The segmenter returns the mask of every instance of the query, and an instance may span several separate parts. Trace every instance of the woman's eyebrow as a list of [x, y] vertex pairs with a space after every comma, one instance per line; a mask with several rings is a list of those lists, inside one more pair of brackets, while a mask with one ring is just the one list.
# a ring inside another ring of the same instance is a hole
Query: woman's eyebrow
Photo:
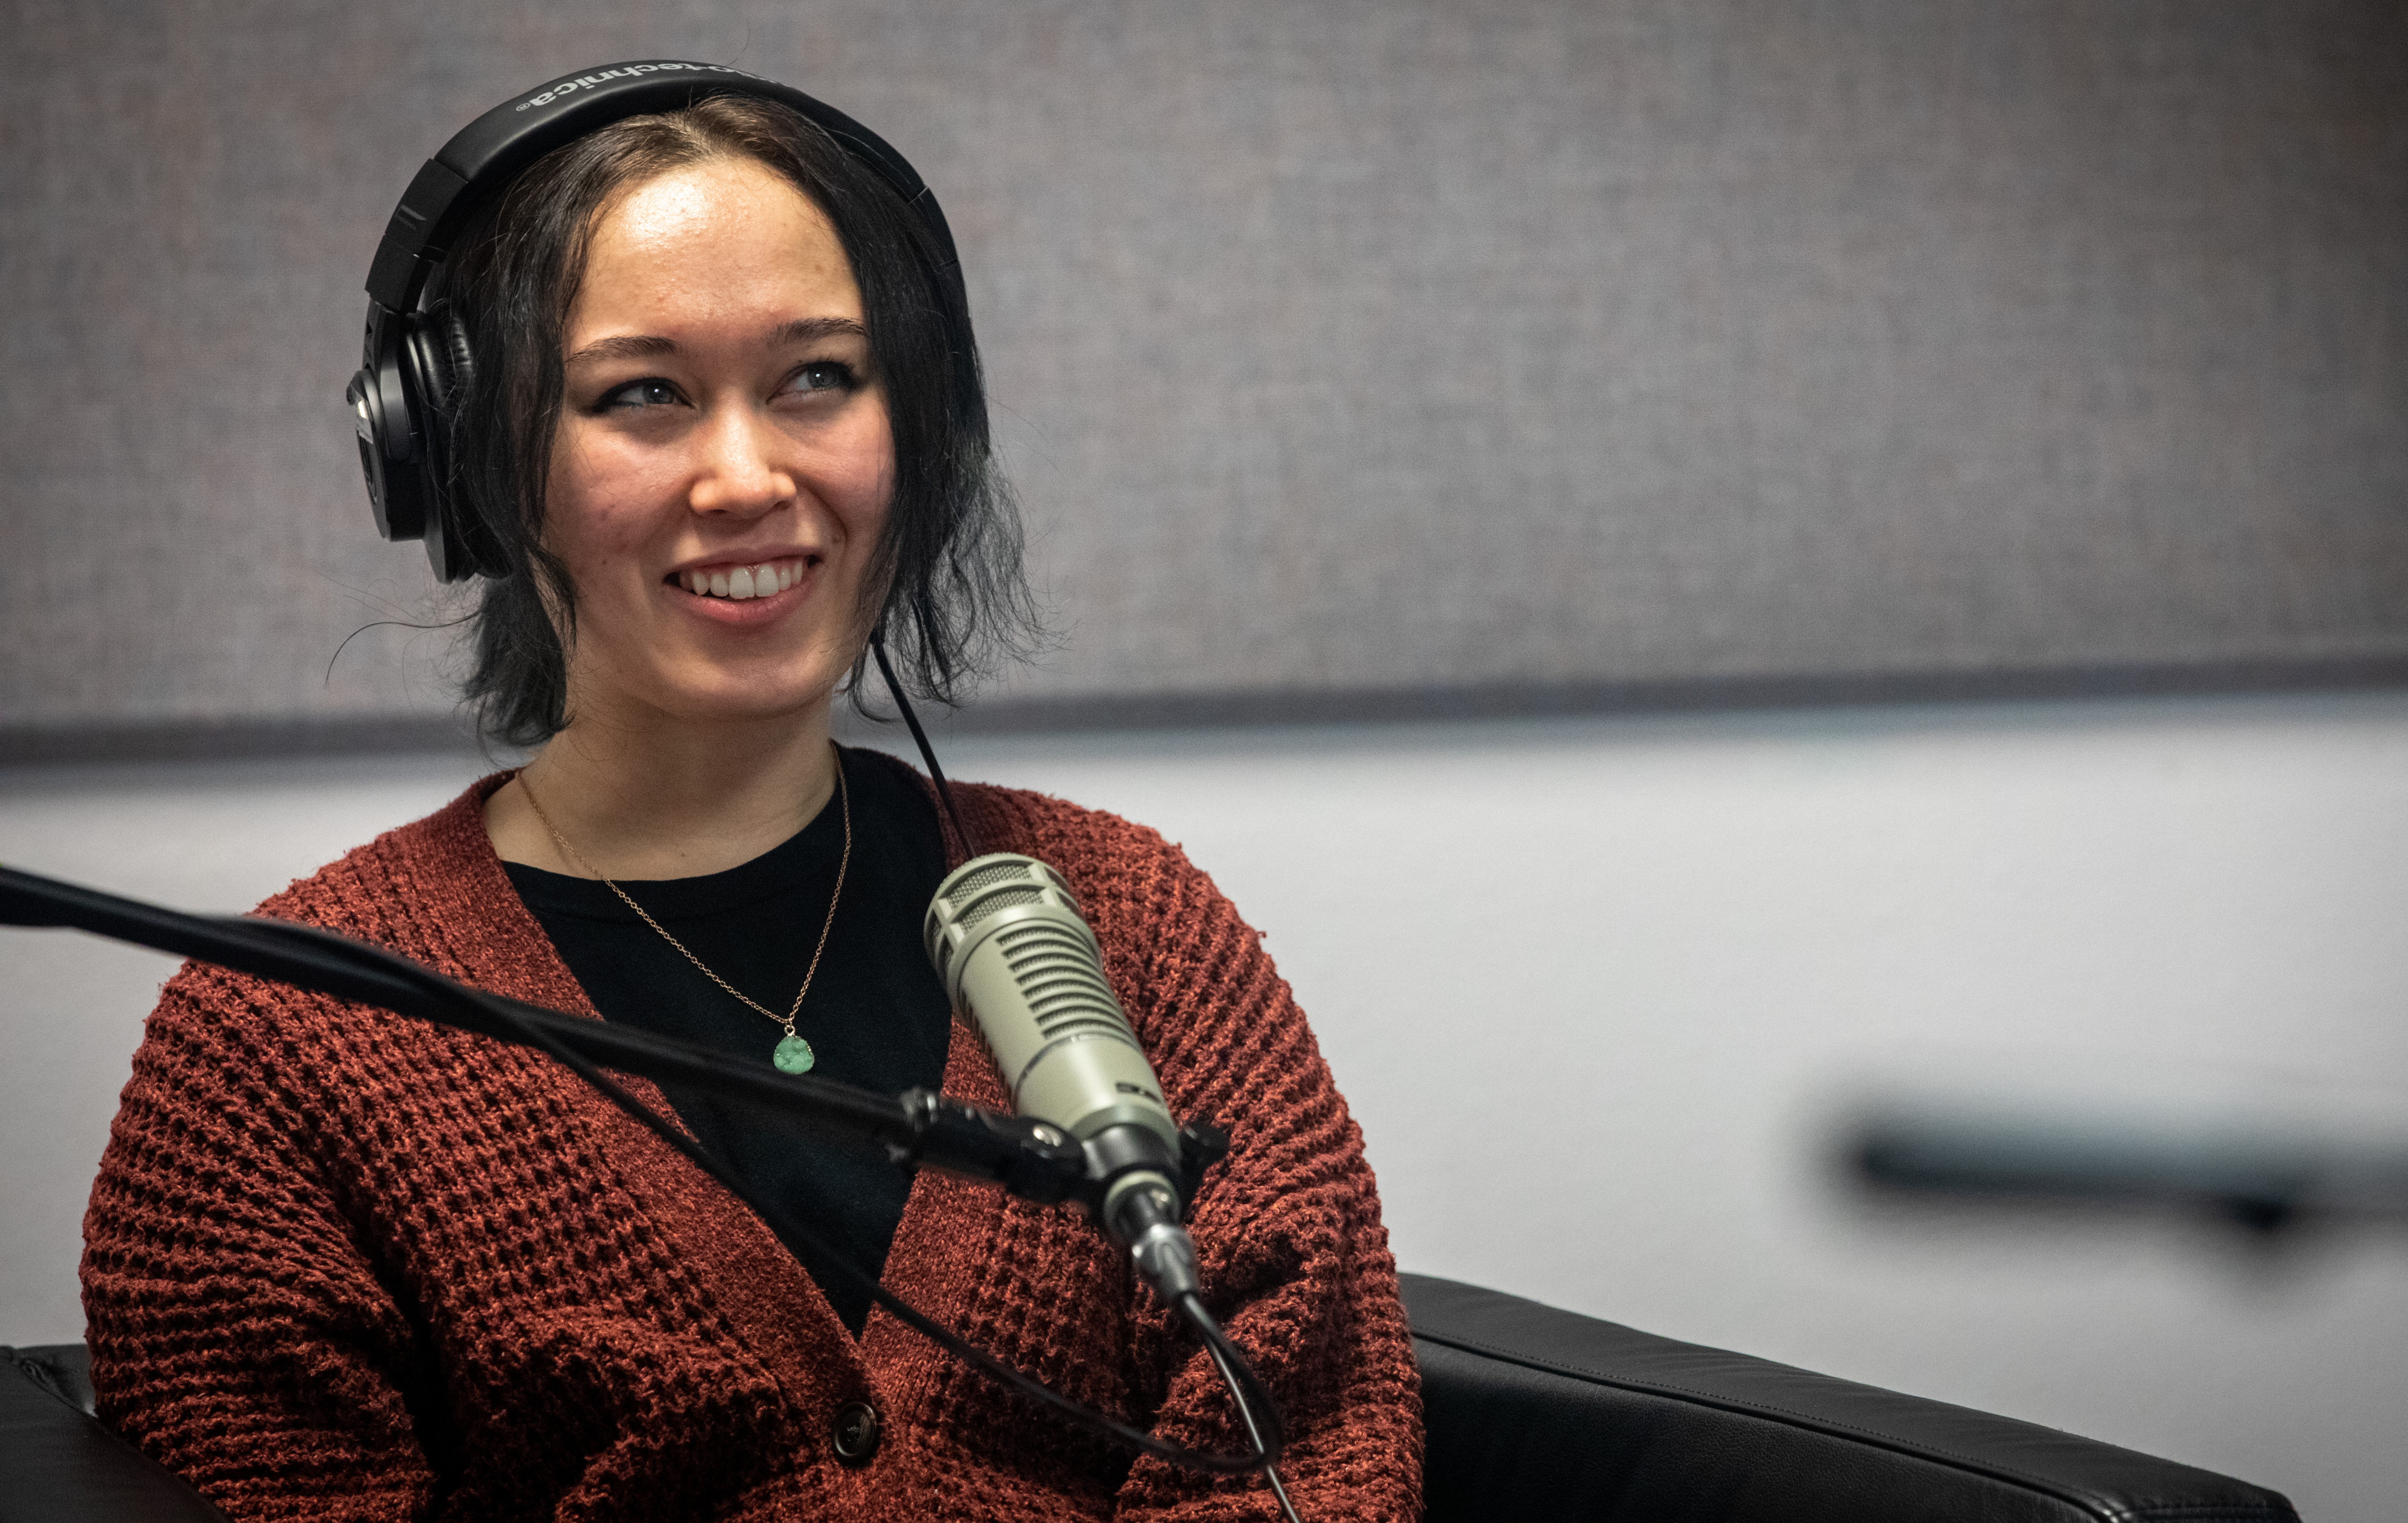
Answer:
[[[677, 352], [675, 340], [656, 336], [615, 336], [597, 340], [567, 355], [564, 362], [565, 368], [597, 361], [655, 357]], [[867, 330], [860, 322], [845, 317], [825, 316], [793, 320], [772, 330], [765, 346], [772, 349], [814, 342], [838, 336], [867, 338]]]
[[845, 317], [823, 316], [792, 321], [781, 326], [770, 337], [770, 347], [814, 342], [824, 338], [839, 336], [867, 338], [867, 330], [860, 322]]
[[595, 341], [568, 355], [564, 362], [564, 367], [572, 367], [594, 361], [652, 357], [676, 352], [677, 347], [674, 341], [666, 338], [644, 336], [615, 336]]

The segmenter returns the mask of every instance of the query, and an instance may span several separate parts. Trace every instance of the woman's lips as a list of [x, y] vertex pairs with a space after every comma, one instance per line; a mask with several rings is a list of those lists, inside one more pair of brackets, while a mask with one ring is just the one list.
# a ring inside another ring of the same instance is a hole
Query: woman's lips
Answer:
[[747, 626], [772, 622], [809, 595], [818, 558], [804, 555], [734, 566], [723, 565], [674, 573], [664, 579], [664, 591], [689, 611], [722, 625]]
[[738, 601], [769, 596], [788, 589], [808, 573], [809, 557], [789, 557], [746, 565], [713, 567], [673, 573], [670, 581], [693, 595]]

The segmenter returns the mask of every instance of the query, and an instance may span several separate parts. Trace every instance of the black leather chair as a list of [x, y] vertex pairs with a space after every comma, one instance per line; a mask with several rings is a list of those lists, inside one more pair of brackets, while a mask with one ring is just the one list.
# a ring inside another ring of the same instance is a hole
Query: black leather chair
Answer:
[[1468, 1285], [1409, 1273], [1402, 1279], [1423, 1382], [1427, 1437], [1426, 1492], [1429, 1523], [1474, 1519], [1557, 1518], [1634, 1523], [2298, 1523], [2283, 1496], [2236, 1480], [2030, 1424], [1842, 1381], [1756, 1358], [1662, 1338]]
[[88, 1357], [81, 1343], [0, 1349], [0, 1523], [223, 1523], [222, 1515], [180, 1479], [110, 1431], [94, 1416]]
[[[1422, 1373], [1429, 1439], [1426, 1482], [1429, 1521], [1573, 1519], [1611, 1523], [2298, 1523], [2282, 1496], [2228, 1478], [2050, 1430], [1646, 1334], [1476, 1286], [1407, 1274], [1403, 1286]], [[201, 1523], [221, 1518], [215, 1509], [93, 1419], [85, 1351], [72, 1344], [0, 1352], [0, 1522]]]

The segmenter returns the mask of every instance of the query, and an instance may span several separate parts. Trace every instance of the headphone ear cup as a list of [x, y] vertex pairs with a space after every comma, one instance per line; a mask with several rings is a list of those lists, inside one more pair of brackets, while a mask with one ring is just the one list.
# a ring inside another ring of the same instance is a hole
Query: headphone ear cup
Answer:
[[444, 302], [426, 314], [430, 379], [429, 402], [447, 421], [457, 407], [466, 400], [474, 376], [475, 362], [466, 324], [450, 302]]
[[452, 492], [451, 445], [457, 410], [467, 399], [474, 376], [475, 359], [466, 324], [455, 308], [445, 301], [410, 318], [407, 346], [423, 456], [427, 503], [425, 539], [429, 558], [440, 582], [457, 582], [474, 574], [501, 575], [505, 569], [490, 532], [472, 509]]
[[440, 425], [448, 422], [466, 395], [475, 366], [466, 324], [448, 301], [428, 310], [408, 315], [406, 346], [420, 437], [441, 449], [445, 431]]

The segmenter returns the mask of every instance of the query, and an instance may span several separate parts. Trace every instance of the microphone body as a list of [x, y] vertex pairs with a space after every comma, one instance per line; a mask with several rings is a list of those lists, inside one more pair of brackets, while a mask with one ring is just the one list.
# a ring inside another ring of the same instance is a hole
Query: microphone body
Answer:
[[1163, 1101], [1159, 1084], [1102, 970], [1100, 946], [1063, 879], [1042, 861], [1016, 854], [990, 854], [965, 863], [940, 884], [923, 924], [926, 949], [956, 1012], [965, 1014], [993, 1056], [1021, 1115], [1054, 1128], [1082, 1147], [1102, 1187], [1098, 1221], [1168, 1303], [1197, 1289], [1194, 1249], [1180, 1223], [1181, 1129]]

